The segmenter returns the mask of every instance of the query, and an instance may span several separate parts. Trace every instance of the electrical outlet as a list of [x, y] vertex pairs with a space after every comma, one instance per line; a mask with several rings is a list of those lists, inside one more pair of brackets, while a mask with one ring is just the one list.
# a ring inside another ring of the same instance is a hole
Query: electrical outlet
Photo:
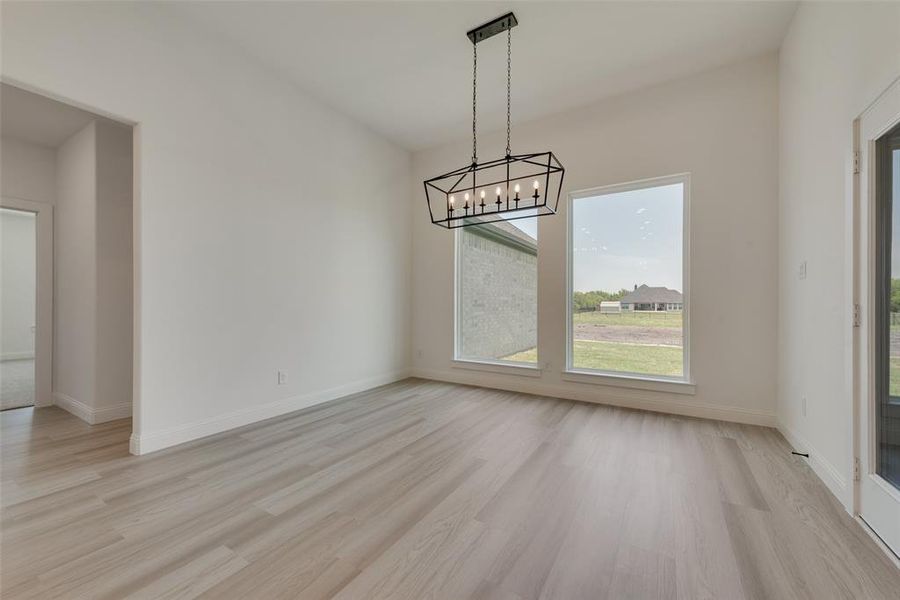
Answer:
[[287, 382], [287, 375], [286, 371], [281, 370], [277, 370], [277, 384], [280, 385], [285, 385]]
[[806, 396], [802, 396], [801, 401], [801, 407], [802, 415], [805, 417], [807, 414], [807, 400]]

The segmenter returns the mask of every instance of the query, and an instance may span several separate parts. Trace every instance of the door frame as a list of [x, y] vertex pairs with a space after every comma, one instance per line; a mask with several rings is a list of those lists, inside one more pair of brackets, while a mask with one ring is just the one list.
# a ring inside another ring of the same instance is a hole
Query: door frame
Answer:
[[36, 228], [36, 279], [35, 302], [35, 389], [34, 406], [39, 408], [52, 405], [53, 308], [53, 205], [10, 196], [3, 196], [0, 200], [0, 207], [10, 209], [35, 213]]
[[877, 212], [875, 191], [876, 175], [874, 167], [875, 141], [900, 122], [900, 79], [897, 79], [852, 122], [853, 162], [851, 221], [851, 288], [853, 313], [851, 336], [851, 358], [850, 373], [853, 406], [852, 417], [853, 481], [852, 512], [884, 545], [886, 552], [900, 552], [900, 539], [885, 539], [884, 535], [893, 533], [884, 529], [879, 533], [875, 523], [865, 519], [863, 503], [867, 494], [872, 503], [872, 488], [883, 491], [887, 503], [894, 501], [900, 502], [900, 493], [876, 473], [873, 413], [877, 399], [876, 370], [876, 346], [878, 339], [875, 329], [875, 308], [877, 299], [876, 246], [876, 222]]

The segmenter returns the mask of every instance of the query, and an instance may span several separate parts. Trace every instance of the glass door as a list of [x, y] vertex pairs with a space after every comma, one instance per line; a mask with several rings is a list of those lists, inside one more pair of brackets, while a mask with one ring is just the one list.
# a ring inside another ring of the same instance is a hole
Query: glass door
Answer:
[[872, 413], [874, 440], [874, 471], [885, 481], [895, 488], [900, 490], [900, 125], [876, 140], [874, 161], [875, 165], [876, 237], [877, 306], [876, 325], [877, 339], [876, 396]]
[[854, 279], [860, 310], [859, 328], [855, 329], [853, 378], [860, 383], [857, 389], [856, 469], [855, 506], [860, 517], [882, 541], [896, 553], [900, 553], [900, 80], [862, 114], [855, 125], [856, 150], [859, 168], [854, 183], [857, 219]]

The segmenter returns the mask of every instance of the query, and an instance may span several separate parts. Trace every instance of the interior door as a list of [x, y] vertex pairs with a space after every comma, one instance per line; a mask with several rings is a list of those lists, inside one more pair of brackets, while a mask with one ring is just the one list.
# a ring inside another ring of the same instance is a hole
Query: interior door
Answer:
[[857, 155], [859, 163], [858, 197], [862, 227], [860, 233], [861, 257], [865, 257], [866, 263], [860, 283], [860, 302], [870, 317], [866, 323], [864, 343], [860, 344], [862, 362], [860, 371], [862, 387], [859, 397], [858, 444], [857, 450], [859, 463], [858, 506], [860, 516], [895, 553], [900, 554], [900, 81], [859, 118]]

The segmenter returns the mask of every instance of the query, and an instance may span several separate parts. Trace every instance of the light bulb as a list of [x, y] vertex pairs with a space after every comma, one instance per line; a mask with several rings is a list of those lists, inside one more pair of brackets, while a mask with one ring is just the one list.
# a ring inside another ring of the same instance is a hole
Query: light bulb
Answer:
[[539, 187], [539, 181], [537, 180], [535, 180], [533, 184], [534, 189], [537, 190]]
[[521, 192], [520, 191], [520, 185], [517, 183], [514, 187], [514, 191], [517, 193]]
[[470, 199], [469, 193], [465, 193], [464, 196], [464, 200], [467, 201]]
[[501, 195], [501, 188], [498, 186], [495, 191], [496, 195], [499, 196]]
[[449, 198], [449, 203], [451, 207], [453, 206], [455, 201], [455, 198], [452, 194]]
[[481, 190], [480, 195], [482, 199], [486, 196], [484, 195], [486, 195], [484, 190]]

